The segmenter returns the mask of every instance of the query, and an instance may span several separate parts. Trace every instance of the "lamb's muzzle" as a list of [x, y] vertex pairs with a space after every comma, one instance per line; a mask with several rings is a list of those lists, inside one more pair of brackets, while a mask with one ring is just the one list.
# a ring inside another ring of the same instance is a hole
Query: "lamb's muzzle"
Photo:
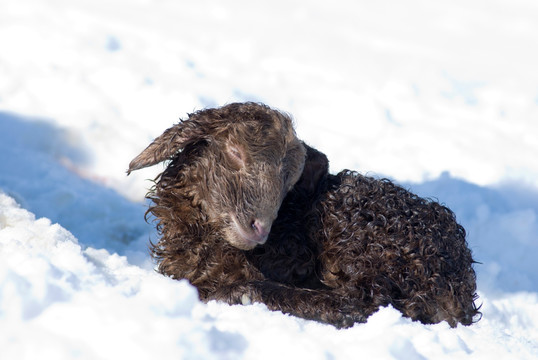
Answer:
[[264, 244], [266, 241], [270, 232], [271, 224], [267, 225], [263, 224], [260, 220], [252, 220], [251, 223], [250, 229], [246, 230], [242, 226], [238, 224], [237, 218], [231, 214], [232, 223], [235, 229], [244, 242], [244, 246], [239, 247], [245, 250], [251, 249], [258, 245]]

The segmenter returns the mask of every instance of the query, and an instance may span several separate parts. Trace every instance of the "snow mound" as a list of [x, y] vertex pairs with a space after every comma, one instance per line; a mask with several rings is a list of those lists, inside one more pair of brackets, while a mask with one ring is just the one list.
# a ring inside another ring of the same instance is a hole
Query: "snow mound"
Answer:
[[[0, 350], [3, 359], [107, 359], [190, 358], [207, 359], [222, 358], [222, 354], [233, 356], [244, 343], [241, 337], [217, 330], [211, 318], [194, 319], [192, 313], [198, 303], [196, 290], [184, 281], [173, 281], [149, 271], [128, 264], [126, 258], [90, 247], [83, 250], [71, 233], [45, 218], [35, 219], [34, 215], [18, 207], [13, 199], [0, 192]], [[229, 341], [220, 341], [223, 337]]]
[[19, 207], [13, 199], [0, 192], [0, 352], [5, 359], [122, 359], [264, 359], [285, 358], [344, 359], [357, 357], [395, 359], [454, 358], [481, 359], [532, 359], [538, 352], [534, 339], [538, 336], [538, 299], [536, 293], [516, 293], [489, 299], [482, 294], [484, 318], [474, 326], [452, 329], [445, 323], [426, 326], [403, 318], [399, 312], [389, 307], [380, 310], [370, 318], [367, 324], [359, 324], [348, 330], [337, 330], [330, 326], [269, 311], [264, 305], [234, 306], [213, 302], [206, 305], [199, 303], [195, 289], [184, 281], [174, 281], [142, 268], [130, 265], [124, 257], [91, 247], [83, 249], [71, 233], [46, 218], [36, 219], [34, 215]]

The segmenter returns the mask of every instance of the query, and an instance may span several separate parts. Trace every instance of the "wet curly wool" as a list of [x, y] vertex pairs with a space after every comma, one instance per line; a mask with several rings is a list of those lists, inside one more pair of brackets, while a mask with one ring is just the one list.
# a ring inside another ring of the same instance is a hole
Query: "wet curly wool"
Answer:
[[340, 328], [363, 322], [381, 306], [390, 304], [405, 316], [426, 324], [447, 321], [451, 326], [472, 324], [480, 316], [476, 304], [476, 282], [472, 256], [465, 239], [465, 230], [457, 223], [453, 212], [436, 202], [421, 198], [387, 180], [368, 177], [346, 170], [336, 175], [329, 174], [327, 156], [297, 139], [289, 116], [265, 105], [253, 103], [236, 103], [219, 108], [202, 110], [167, 130], [130, 163], [129, 172], [167, 160], [167, 169], [157, 177], [148, 197], [152, 202], [147, 214], [156, 224], [161, 238], [151, 247], [160, 272], [175, 279], [186, 279], [197, 288], [202, 301], [214, 299], [234, 304], [262, 302], [269, 308], [304, 318], [328, 323]]

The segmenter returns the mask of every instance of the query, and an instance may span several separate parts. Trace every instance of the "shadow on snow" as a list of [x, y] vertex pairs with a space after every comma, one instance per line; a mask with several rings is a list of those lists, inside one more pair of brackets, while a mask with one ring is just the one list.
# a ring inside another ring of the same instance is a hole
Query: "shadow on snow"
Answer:
[[[22, 206], [40, 217], [46, 217], [60, 224], [74, 234], [83, 246], [102, 248], [128, 256], [131, 262], [148, 261], [146, 247], [153, 230], [143, 219], [146, 206], [130, 202], [114, 191], [100, 184], [82, 178], [67, 167], [64, 163], [82, 164], [88, 160], [89, 155], [86, 149], [82, 149], [68, 132], [40, 119], [33, 119], [0, 112], [0, 189], [16, 199]], [[451, 177], [446, 173], [439, 178], [419, 184], [403, 184], [421, 196], [437, 199], [451, 208], [467, 231], [469, 244], [476, 260], [482, 264], [476, 264], [480, 291], [538, 291], [538, 273], [535, 266], [535, 260], [538, 256], [538, 191], [516, 184], [494, 187], [482, 187]]]
[[61, 225], [72, 233], [84, 247], [104, 248], [111, 252], [127, 255], [130, 261], [138, 262], [148, 258], [147, 243], [153, 228], [144, 222], [143, 217], [146, 207], [142, 204], [130, 202], [113, 190], [102, 185], [80, 177], [68, 164], [80, 165], [90, 160], [87, 149], [82, 149], [74, 135], [41, 119], [23, 117], [8, 113], [0, 112], [0, 190], [12, 197], [23, 207], [32, 212], [38, 217], [45, 217]]

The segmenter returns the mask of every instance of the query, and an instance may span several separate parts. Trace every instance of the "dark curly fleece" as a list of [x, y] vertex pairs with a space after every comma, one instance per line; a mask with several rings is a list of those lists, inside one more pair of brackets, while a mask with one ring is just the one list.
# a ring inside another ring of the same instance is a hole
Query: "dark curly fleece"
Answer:
[[197, 112], [159, 137], [130, 164], [129, 172], [167, 159], [171, 160], [148, 195], [153, 202], [147, 213], [154, 218], [161, 238], [151, 249], [159, 264], [159, 271], [175, 279], [188, 279], [198, 290], [202, 301], [216, 299], [232, 304], [265, 303], [269, 309], [328, 323], [340, 328], [363, 322], [381, 306], [391, 305], [408, 317], [426, 324], [447, 321], [451, 326], [472, 324], [479, 313], [474, 301], [477, 297], [473, 260], [465, 239], [465, 232], [449, 209], [436, 202], [421, 198], [385, 179], [379, 180], [346, 170], [334, 175], [328, 174], [328, 161], [325, 155], [297, 140], [288, 116], [260, 104], [245, 103]]

